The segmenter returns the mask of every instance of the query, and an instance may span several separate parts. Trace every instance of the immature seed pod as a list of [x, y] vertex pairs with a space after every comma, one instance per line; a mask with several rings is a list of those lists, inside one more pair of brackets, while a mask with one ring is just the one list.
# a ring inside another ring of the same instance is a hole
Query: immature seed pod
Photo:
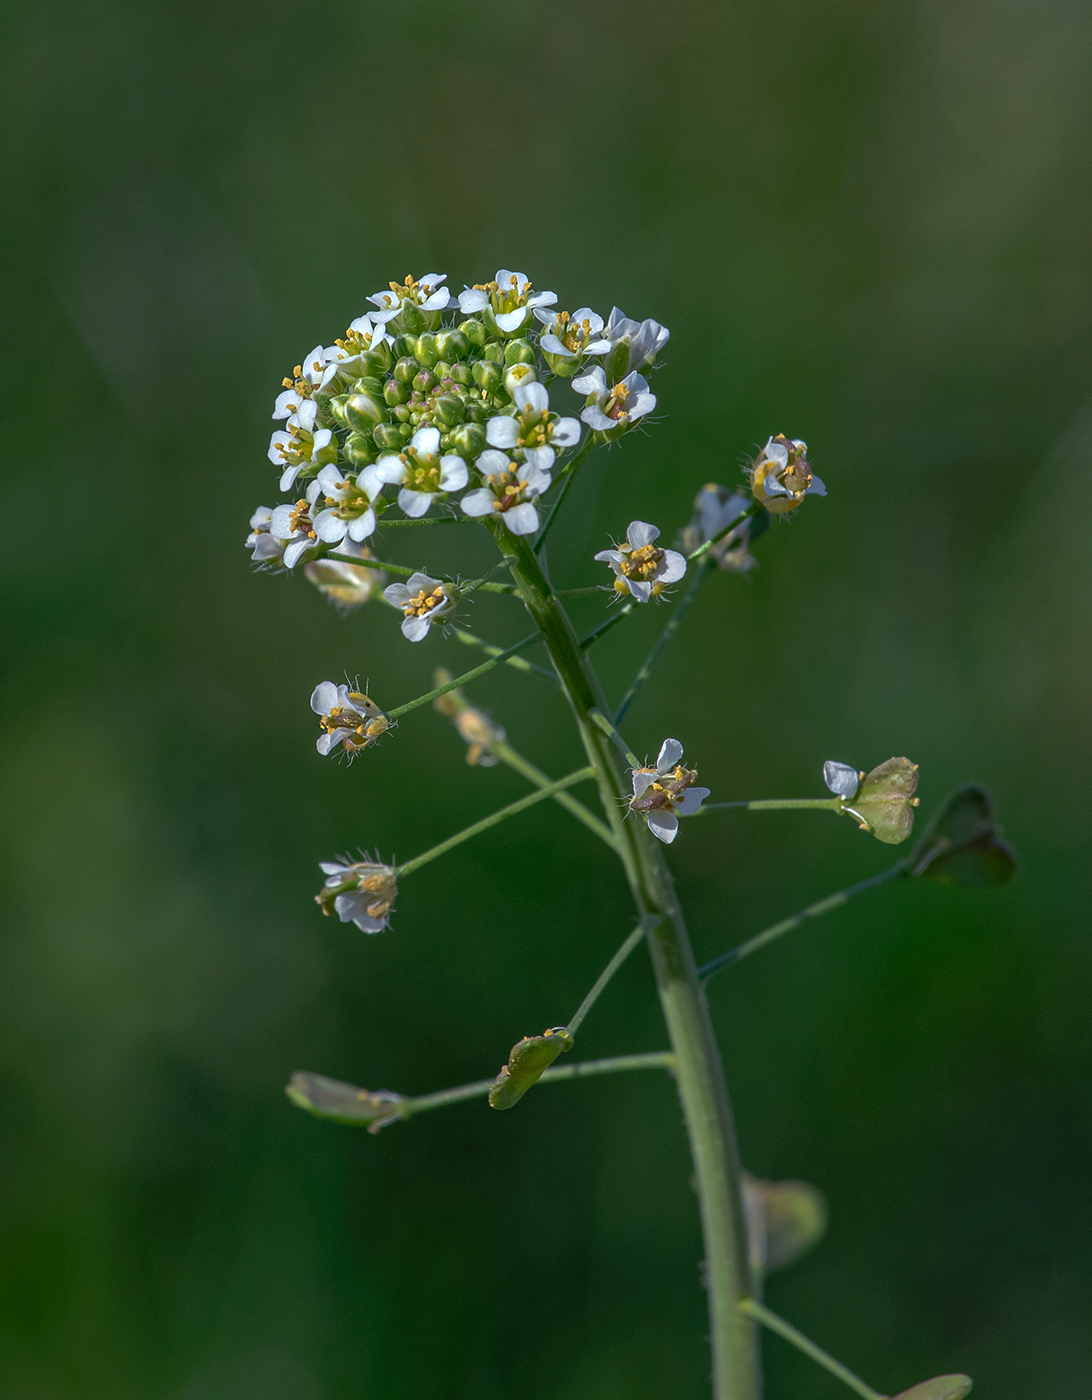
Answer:
[[534, 348], [528, 340], [522, 338], [518, 338], [508, 342], [504, 349], [504, 362], [506, 366], [512, 366], [516, 364], [533, 364], [535, 360], [535, 353]]
[[507, 1109], [515, 1105], [563, 1050], [570, 1050], [574, 1043], [566, 1028], [562, 1026], [548, 1029], [540, 1036], [524, 1037], [511, 1049], [507, 1064], [502, 1067], [488, 1094], [489, 1105], [496, 1109]]
[[352, 428], [365, 431], [387, 421], [388, 415], [385, 406], [369, 394], [361, 392], [350, 396], [346, 402], [344, 410], [347, 423]]

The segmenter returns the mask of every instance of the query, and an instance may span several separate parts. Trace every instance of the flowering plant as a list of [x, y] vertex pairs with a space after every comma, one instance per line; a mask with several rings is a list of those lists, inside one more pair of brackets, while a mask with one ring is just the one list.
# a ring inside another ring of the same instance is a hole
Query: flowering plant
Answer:
[[[656, 760], [641, 762], [620, 730], [630, 704], [677, 631], [692, 600], [718, 569], [746, 573], [757, 564], [750, 548], [770, 524], [825, 492], [803, 441], [774, 434], [757, 453], [738, 487], [703, 484], [674, 549], [659, 546], [660, 528], [639, 519], [628, 523], [622, 541], [593, 555], [614, 577], [591, 588], [557, 589], [543, 549], [589, 451], [649, 423], [658, 401], [648, 385], [670, 334], [660, 323], [580, 308], [569, 315], [522, 273], [501, 269], [493, 280], [452, 295], [440, 273], [391, 283], [330, 347], [316, 346], [283, 382], [269, 452], [289, 501], [254, 511], [247, 545], [261, 570], [300, 571], [343, 608], [380, 598], [398, 615], [405, 640], [426, 645], [437, 630], [482, 649], [486, 658], [459, 677], [439, 668], [431, 691], [388, 709], [355, 687], [321, 680], [309, 701], [319, 720], [318, 753], [356, 758], [379, 740], [392, 741], [398, 720], [430, 702], [454, 722], [474, 766], [508, 765], [529, 783], [530, 793], [406, 862], [348, 856], [323, 862], [319, 907], [371, 935], [388, 929], [400, 882], [462, 843], [552, 798], [617, 856], [630, 890], [633, 927], [571, 1019], [516, 1042], [495, 1078], [415, 1097], [364, 1089], [306, 1071], [294, 1075], [287, 1091], [293, 1102], [319, 1116], [377, 1130], [428, 1110], [481, 1097], [496, 1111], [513, 1108], [537, 1083], [634, 1070], [667, 1071], [677, 1084], [693, 1156], [703, 1231], [715, 1400], [759, 1400], [758, 1327], [775, 1331], [868, 1400], [879, 1394], [761, 1302], [762, 1278], [816, 1241], [824, 1226], [822, 1198], [805, 1184], [760, 1182], [742, 1171], [723, 1068], [707, 1009], [705, 986], [720, 971], [863, 892], [897, 879], [920, 878], [969, 885], [1000, 885], [1015, 868], [983, 790], [965, 786], [940, 808], [910, 854], [858, 884], [811, 905], [697, 967], [665, 855], [684, 823], [727, 809], [807, 808], [847, 816], [882, 843], [899, 844], [911, 837], [919, 769], [907, 757], [892, 757], [867, 772], [835, 759], [820, 765], [829, 796], [710, 802], [677, 737], [651, 734]], [[463, 691], [501, 663], [563, 691], [587, 763], [554, 779], [511, 746], [505, 728], [468, 701]], [[669, 1046], [665, 1051], [554, 1064], [573, 1050], [582, 1023], [620, 965], [643, 942], [651, 955]], [[500, 556], [487, 574], [469, 582], [371, 554], [385, 529], [463, 525], [484, 528]], [[596, 641], [642, 605], [674, 599], [658, 639], [617, 705], [611, 706], [589, 658]], [[461, 606], [478, 589], [505, 595], [531, 618], [531, 633], [506, 649], [491, 645], [465, 625]], [[902, 1400], [959, 1400], [971, 1387], [967, 1377], [947, 1374], [902, 1391]], [[566, 606], [571, 597], [596, 595], [612, 609], [582, 637]], [[599, 813], [571, 790], [594, 783]]]

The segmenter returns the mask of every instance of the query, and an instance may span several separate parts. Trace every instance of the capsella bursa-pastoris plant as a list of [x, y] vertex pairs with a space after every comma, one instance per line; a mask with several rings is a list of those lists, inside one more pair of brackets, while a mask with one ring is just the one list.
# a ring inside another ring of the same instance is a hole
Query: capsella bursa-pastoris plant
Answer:
[[[633, 1070], [667, 1071], [677, 1084], [690, 1143], [703, 1232], [715, 1400], [757, 1400], [762, 1391], [757, 1329], [768, 1327], [870, 1400], [879, 1393], [761, 1302], [763, 1277], [813, 1244], [825, 1225], [821, 1197], [804, 1183], [759, 1181], [742, 1170], [722, 1064], [706, 1005], [705, 982], [734, 963], [866, 890], [903, 878], [989, 886], [1007, 881], [1015, 864], [981, 788], [965, 786], [942, 806], [908, 856], [734, 946], [704, 967], [696, 967], [665, 849], [686, 836], [685, 825], [727, 809], [809, 808], [843, 815], [883, 844], [906, 843], [914, 824], [918, 767], [898, 755], [864, 771], [854, 763], [816, 760], [825, 795], [747, 801], [717, 800], [700, 781], [701, 755], [683, 735], [643, 734], [651, 759], [640, 760], [621, 731], [631, 701], [670, 643], [698, 591], [720, 572], [742, 574], [756, 566], [752, 548], [770, 524], [827, 494], [802, 440], [774, 433], [753, 459], [737, 487], [689, 482], [693, 511], [667, 547], [663, 522], [619, 519], [592, 559], [600, 580], [590, 587], [562, 588], [550, 577], [544, 547], [589, 451], [649, 424], [658, 401], [650, 386], [670, 333], [656, 321], [557, 309], [554, 293], [536, 290], [524, 274], [501, 269], [493, 280], [452, 293], [435, 273], [390, 284], [331, 346], [317, 345], [282, 382], [268, 454], [287, 500], [255, 510], [247, 543], [257, 567], [303, 574], [339, 608], [385, 604], [407, 643], [433, 645], [441, 634], [478, 651], [462, 675], [438, 668], [433, 690], [399, 705], [350, 685], [322, 679], [311, 693], [319, 754], [368, 761], [368, 747], [398, 741], [395, 723], [430, 702], [454, 723], [472, 765], [512, 767], [528, 784], [528, 794], [406, 862], [350, 855], [324, 862], [320, 908], [372, 935], [389, 928], [400, 882], [462, 843], [551, 799], [615, 853], [630, 892], [629, 933], [570, 1020], [519, 1040], [494, 1078], [414, 1097], [360, 1088], [313, 1073], [297, 1072], [287, 1089], [292, 1102], [321, 1117], [378, 1130], [430, 1109], [479, 1098], [496, 1110], [510, 1110], [537, 1084]], [[561, 688], [586, 760], [568, 775], [553, 777], [511, 746], [505, 728], [467, 698], [471, 685], [501, 664], [516, 668], [528, 684]], [[649, 949], [669, 1048], [599, 1061], [571, 1057], [581, 1025], [618, 967], [641, 943]], [[641, 607], [666, 604], [659, 639], [619, 700], [612, 707], [590, 661], [595, 642]], [[482, 528], [496, 543], [498, 562], [481, 577], [462, 581], [429, 565], [422, 526]], [[497, 647], [474, 631], [465, 601], [478, 589], [506, 596], [527, 619], [515, 644]], [[905, 1400], [957, 1400], [971, 1385], [964, 1375], [943, 1375], [901, 1392]], [[593, 625], [575, 626], [569, 605], [598, 596], [604, 609]]]

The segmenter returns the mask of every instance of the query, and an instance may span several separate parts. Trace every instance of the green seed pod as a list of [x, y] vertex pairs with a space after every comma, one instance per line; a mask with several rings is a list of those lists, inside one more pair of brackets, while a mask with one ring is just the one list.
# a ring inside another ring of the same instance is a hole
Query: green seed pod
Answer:
[[342, 427], [349, 427], [345, 412], [345, 406], [350, 396], [349, 394], [340, 394], [330, 398], [327, 403], [327, 410], [335, 422]]
[[483, 322], [475, 318], [470, 318], [459, 323], [458, 329], [467, 339], [469, 345], [479, 350], [483, 349], [488, 340], [488, 331]]
[[515, 1105], [563, 1050], [571, 1050], [574, 1041], [564, 1026], [547, 1029], [542, 1036], [524, 1037], [511, 1049], [507, 1064], [502, 1067], [488, 1094], [489, 1105], [496, 1109], [507, 1109]]
[[893, 1400], [961, 1400], [972, 1390], [972, 1380], [964, 1374], [953, 1374], [933, 1378], [915, 1385], [893, 1397]]
[[888, 844], [898, 844], [909, 836], [913, 825], [913, 808], [919, 804], [914, 794], [918, 784], [918, 766], [905, 757], [894, 757], [879, 765], [864, 776], [852, 801], [845, 800], [844, 810], [857, 819], [862, 828], [868, 830], [881, 841]]
[[435, 338], [438, 354], [444, 359], [450, 361], [458, 360], [467, 354], [470, 348], [470, 342], [466, 335], [460, 331], [455, 329], [438, 331]]
[[413, 356], [403, 356], [394, 365], [393, 374], [396, 382], [409, 384], [421, 369], [420, 363]]
[[427, 329], [429, 322], [427, 315], [413, 302], [407, 300], [402, 302], [401, 311], [401, 319], [406, 331], [411, 334], [419, 334]]
[[371, 435], [364, 432], [355, 432], [350, 434], [343, 447], [343, 451], [347, 461], [356, 467], [361, 468], [372, 464], [377, 458]]
[[452, 427], [461, 422], [464, 416], [464, 408], [462, 400], [453, 395], [441, 394], [436, 397], [433, 404], [433, 412], [439, 424], [445, 427]]
[[348, 1083], [310, 1072], [296, 1071], [284, 1091], [295, 1105], [317, 1116], [347, 1124], [367, 1126], [372, 1133], [402, 1117], [403, 1096], [387, 1091], [369, 1091]]
[[472, 383], [472, 373], [470, 365], [463, 361], [459, 361], [452, 365], [450, 372], [450, 378], [455, 382], [459, 384], [466, 385]]
[[422, 364], [428, 367], [434, 366], [440, 357], [436, 341], [436, 335], [429, 330], [417, 337], [415, 353], [416, 357]]
[[498, 342], [490, 342], [484, 347], [483, 358], [488, 361], [501, 365], [504, 363], [504, 345]]
[[365, 431], [379, 424], [387, 421], [388, 416], [385, 406], [370, 394], [360, 392], [350, 396], [345, 405], [345, 416], [348, 423], [352, 428]]
[[451, 449], [466, 459], [474, 459], [485, 449], [487, 442], [485, 429], [478, 422], [464, 422], [451, 433]]
[[494, 394], [503, 382], [503, 371], [499, 365], [489, 360], [483, 360], [474, 364], [472, 372], [474, 381], [488, 394]]
[[413, 384], [413, 388], [418, 395], [426, 395], [438, 382], [436, 377], [431, 370], [423, 369], [414, 377]]
[[373, 345], [368, 351], [363, 352], [361, 358], [362, 368], [366, 374], [375, 375], [385, 374], [390, 369], [393, 359], [391, 348], [386, 342], [382, 341]]
[[397, 380], [393, 379], [387, 381], [383, 389], [383, 398], [388, 407], [393, 408], [406, 402], [410, 396], [410, 389], [408, 385]]
[[523, 338], [518, 338], [508, 342], [504, 349], [504, 364], [509, 367], [516, 364], [533, 364], [535, 360], [535, 350], [529, 341]]
[[1004, 884], [1013, 877], [1016, 865], [1016, 855], [1004, 840], [994, 818], [991, 800], [985, 790], [975, 785], [968, 785], [958, 790], [931, 820], [911, 857], [911, 875], [930, 878], [942, 884], [981, 888]]
[[399, 452], [406, 439], [403, 435], [404, 425], [397, 423], [385, 423], [377, 426], [373, 431], [372, 436], [376, 447], [383, 452]]

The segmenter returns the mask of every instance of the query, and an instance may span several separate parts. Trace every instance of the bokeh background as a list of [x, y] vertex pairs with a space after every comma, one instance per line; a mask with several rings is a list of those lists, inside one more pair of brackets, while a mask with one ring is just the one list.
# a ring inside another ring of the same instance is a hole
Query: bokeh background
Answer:
[[[1069, 1400], [1092, 1389], [1092, 942], [1089, 937], [1092, 333], [1092, 13], [1076, 0], [546, 3], [143, 3], [43, 0], [8, 12], [3, 56], [4, 462], [2, 812], [0, 1392], [14, 1400], [629, 1400], [706, 1394], [708, 1364], [696, 1213], [678, 1107], [665, 1076], [540, 1089], [511, 1115], [468, 1104], [371, 1137], [299, 1114], [281, 1092], [296, 1067], [414, 1094], [493, 1072], [516, 1037], [567, 1017], [629, 925], [625, 890], [607, 855], [550, 803], [406, 881], [391, 932], [370, 939], [316, 911], [317, 861], [359, 844], [408, 857], [525, 790], [506, 770], [470, 769], [448, 722], [425, 708], [350, 770], [317, 758], [307, 696], [316, 680], [359, 672], [390, 706], [471, 654], [440, 637], [410, 648], [381, 607], [342, 618], [303, 580], [252, 574], [242, 543], [250, 510], [277, 494], [265, 447], [278, 380], [317, 339], [328, 343], [390, 278], [439, 269], [458, 287], [516, 266], [573, 305], [654, 316], [673, 328], [655, 428], [589, 465], [550, 551], [555, 578], [572, 587], [597, 580], [590, 555], [635, 516], [681, 526], [703, 481], [738, 482], [745, 454], [773, 431], [806, 437], [831, 494], [762, 540], [755, 574], [714, 578], [626, 725], [641, 753], [677, 734], [718, 798], [816, 794], [825, 757], [867, 766], [904, 752], [921, 764], [923, 814], [967, 778], [987, 783], [1024, 864], [1014, 886], [987, 894], [888, 886], [721, 978], [712, 994], [748, 1165], [759, 1175], [810, 1179], [830, 1200], [829, 1238], [770, 1286], [770, 1302], [886, 1392], [944, 1370], [968, 1370], [984, 1400]], [[723, 814], [687, 828], [671, 855], [701, 958], [884, 864], [891, 852], [822, 814]], [[562, 708], [550, 692], [507, 672], [474, 688], [522, 751], [556, 774], [577, 758]], [[586, 1025], [584, 1055], [662, 1046], [650, 971], [635, 957]], [[472, 571], [490, 544], [470, 531], [388, 533], [392, 558]], [[765, 1346], [770, 1397], [836, 1397], [836, 1383], [772, 1338]], [[618, 696], [662, 617], [651, 610], [602, 644], [600, 674]], [[523, 635], [514, 607], [484, 599], [472, 622], [497, 642]]]

